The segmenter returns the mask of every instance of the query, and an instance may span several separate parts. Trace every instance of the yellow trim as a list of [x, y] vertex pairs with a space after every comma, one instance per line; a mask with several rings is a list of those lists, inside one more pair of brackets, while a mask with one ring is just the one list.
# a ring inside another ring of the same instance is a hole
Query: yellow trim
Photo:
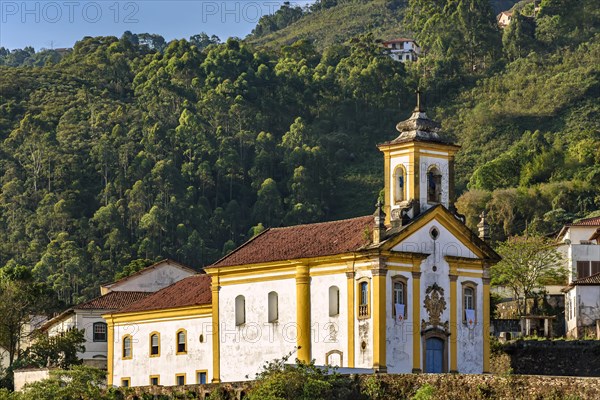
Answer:
[[186, 385], [186, 373], [178, 373], [180, 374], [175, 374], [175, 385], [180, 386], [178, 383], [178, 379], [179, 377], [183, 377], [183, 385]]
[[106, 314], [102, 315], [102, 318], [107, 319], [112, 319], [115, 324], [131, 322], [141, 323], [145, 322], [154, 321], [161, 319], [184, 317], [187, 319], [191, 317], [210, 316], [213, 307], [210, 305], [192, 306], [145, 311], [126, 313], [120, 313]]
[[157, 379], [157, 386], [160, 385], [160, 375], [150, 375], [149, 378], [149, 385], [152, 386], [153, 386], [152, 381], [153, 378]]
[[347, 281], [347, 288], [348, 296], [347, 307], [348, 329], [348, 368], [354, 368], [355, 362], [355, 316], [354, 309], [355, 296], [354, 287], [354, 278], [355, 274], [352, 270], [346, 273]]
[[195, 382], [196, 384], [200, 384], [199, 380], [198, 379], [198, 374], [201, 373], [205, 373], [206, 375], [206, 384], [208, 384], [209, 383], [208, 378], [208, 370], [196, 370], [195, 373]]
[[460, 222], [453, 216], [442, 206], [435, 206], [425, 218], [421, 218], [412, 224], [408, 225], [402, 232], [391, 241], [383, 245], [383, 250], [390, 250], [397, 245], [435, 219], [438, 223], [446, 228], [450, 233], [479, 258], [486, 258], [486, 256], [482, 250], [471, 242], [470, 238], [465, 230], [469, 230], [464, 226], [459, 226]]
[[[356, 292], [358, 293], [358, 299], [357, 303], [356, 314], [358, 319], [369, 319], [371, 316], [371, 303], [372, 301], [371, 296], [371, 292], [370, 281], [368, 277], [360, 277], [356, 283], [356, 288], [357, 288]], [[366, 311], [362, 316], [360, 311], [361, 305], [362, 297], [361, 284], [366, 282], [367, 286], [367, 296]]]
[[484, 280], [483, 285], [483, 319], [484, 317], [483, 326], [483, 373], [490, 373], [490, 303], [490, 287], [488, 281]]
[[[154, 331], [149, 334], [149, 357], [160, 357], [161, 349], [161, 337], [159, 332], [155, 331]], [[152, 338], [155, 334], [156, 335], [158, 340], [158, 350], [157, 354], [152, 354]]]
[[221, 281], [221, 286], [237, 285], [242, 284], [246, 284], [260, 282], [279, 280], [291, 279], [295, 279], [295, 274], [285, 274], [287, 275], [269, 276], [262, 276], [253, 278], [237, 279], [230, 279]]
[[317, 271], [312, 271], [312, 268], [310, 274], [311, 277], [318, 276], [326, 276], [331, 275], [344, 274], [347, 268], [343, 267], [339, 267], [341, 268], [333, 270]]
[[[133, 340], [131, 335], [130, 334], [126, 334], [122, 337], [121, 342], [121, 356], [122, 360], [128, 360], [132, 359], [133, 353]], [[124, 352], [125, 348], [124, 343], [126, 338], [130, 338], [130, 355], [128, 356], [124, 356], [125, 350]]]
[[384, 211], [386, 215], [384, 221], [386, 225], [390, 225], [391, 221], [391, 203], [390, 195], [391, 191], [390, 184], [390, 177], [391, 155], [389, 152], [384, 152]]
[[114, 344], [115, 340], [114, 335], [114, 324], [112, 319], [107, 319], [107, 385], [110, 387], [113, 383], [113, 375], [114, 353]]
[[421, 318], [421, 305], [420, 298], [421, 294], [420, 275], [421, 274], [420, 269], [421, 259], [415, 259], [413, 262], [413, 273], [412, 280], [413, 282], [412, 291], [413, 325], [413, 372], [421, 372], [421, 328], [420, 324]]
[[310, 322], [311, 316], [310, 289], [310, 282], [309, 267], [306, 265], [301, 265], [296, 267], [296, 303], [298, 334], [297, 344], [298, 348], [298, 359], [306, 363], [311, 363], [311, 339]]
[[[129, 377], [123, 377], [120, 379], [121, 383], [121, 387], [127, 387], [131, 387], [131, 378]], [[128, 385], [126, 386], [124, 384], [125, 381], [127, 381]]]
[[412, 271], [412, 267], [410, 266], [403, 266], [391, 265], [387, 264], [387, 269], [391, 271], [410, 272]]
[[461, 302], [462, 314], [461, 319], [462, 323], [466, 325], [467, 323], [464, 305], [465, 301], [465, 289], [471, 289], [473, 293], [473, 309], [475, 312], [475, 319], [474, 323], [476, 324], [478, 319], [477, 318], [477, 312], [478, 308], [477, 299], [477, 283], [470, 281], [461, 281]]
[[[176, 331], [176, 355], [182, 355], [187, 354], [188, 345], [187, 340], [187, 330], [183, 328], [180, 328], [180, 329]], [[180, 333], [183, 332], [184, 334], [184, 351], [179, 351], [179, 333]]]
[[213, 335], [212, 339], [213, 355], [212, 354], [213, 362], [213, 374], [212, 383], [220, 383], [220, 343], [221, 339], [220, 336], [219, 313], [219, 292], [220, 288], [219, 283], [219, 276], [212, 276], [211, 292], [212, 290], [212, 331]]
[[387, 304], [386, 295], [386, 276], [387, 270], [380, 269], [378, 270], [373, 270], [373, 318], [374, 341], [373, 352], [373, 370], [380, 372], [385, 372], [387, 368], [386, 357], [386, 308]]
[[275, 272], [285, 272], [294, 273], [297, 266], [304, 265], [310, 268], [317, 266], [338, 265], [348, 261], [355, 262], [362, 260], [369, 262], [368, 257], [364, 254], [358, 254], [354, 252], [336, 254], [319, 257], [310, 257], [279, 261], [262, 263], [245, 264], [232, 266], [220, 267], [205, 267], [204, 271], [211, 276], [217, 275], [221, 278], [232, 276], [238, 277], [241, 276], [259, 276], [262, 274], [269, 275]]
[[[454, 277], [450, 277], [450, 347], [450, 372], [458, 372], [457, 361], [457, 343], [458, 339], [457, 334], [457, 315], [458, 311], [457, 304], [457, 299], [458, 295], [457, 290], [457, 278], [455, 274]], [[450, 269], [450, 273], [452, 276], [452, 265]]]

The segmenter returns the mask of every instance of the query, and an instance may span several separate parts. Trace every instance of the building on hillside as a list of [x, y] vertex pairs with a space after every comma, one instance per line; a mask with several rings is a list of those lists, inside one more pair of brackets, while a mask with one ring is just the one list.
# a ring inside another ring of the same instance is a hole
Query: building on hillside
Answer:
[[559, 249], [565, 256], [569, 272], [568, 285], [563, 291], [565, 292], [565, 315], [567, 336], [577, 338], [589, 335], [595, 335], [599, 338], [600, 322], [600, 216], [581, 220], [564, 226], [560, 232], [557, 239], [562, 244]]
[[195, 271], [172, 260], [167, 259], [156, 263], [131, 275], [101, 287], [101, 296], [70, 308], [46, 322], [40, 327], [40, 331], [54, 337], [73, 328], [85, 330], [85, 352], [78, 355], [86, 364], [100, 368], [106, 368], [108, 348], [107, 341], [108, 337], [107, 324], [101, 315], [116, 311], [146, 297], [152, 293], [169, 286], [187, 277], [194, 275]]
[[150, 384], [173, 385], [185, 383], [235, 381], [253, 378], [265, 363], [295, 351], [298, 360], [362, 371], [405, 373], [424, 371], [434, 373], [447, 372], [480, 373], [489, 371], [489, 268], [500, 258], [484, 241], [466, 227], [461, 217], [454, 213], [454, 156], [459, 147], [445, 141], [439, 133], [439, 125], [428, 118], [419, 104], [409, 119], [398, 124], [399, 136], [378, 146], [384, 155], [385, 204], [378, 204], [374, 215], [336, 221], [268, 229], [205, 269], [206, 274], [188, 278], [120, 311], [105, 316], [109, 331], [109, 377], [109, 385], [137, 386]]
[[498, 25], [500, 28], [504, 28], [508, 26], [511, 22], [513, 14], [513, 12], [511, 11], [502, 11], [502, 12], [498, 14], [496, 18]]
[[168, 385], [179, 385], [209, 382], [209, 376], [213, 376], [212, 327], [212, 307], [211, 278], [204, 274], [198, 274], [184, 279], [112, 314], [105, 316], [109, 326], [109, 354], [113, 355], [108, 367], [109, 384], [120, 386]]
[[382, 44], [389, 52], [390, 57], [396, 61], [404, 62], [411, 61], [416, 61], [420, 53], [420, 48], [414, 39], [406, 38], [398, 38], [382, 42]]

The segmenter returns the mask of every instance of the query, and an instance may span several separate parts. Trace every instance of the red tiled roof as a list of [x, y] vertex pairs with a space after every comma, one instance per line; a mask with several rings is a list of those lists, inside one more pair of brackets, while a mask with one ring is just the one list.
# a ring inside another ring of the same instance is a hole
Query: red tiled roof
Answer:
[[571, 285], [600, 285], [600, 273], [596, 273], [596, 274], [589, 276], [573, 281]]
[[116, 310], [125, 307], [146, 297], [152, 293], [146, 292], [124, 291], [114, 291], [73, 307], [75, 309], [95, 309]]
[[123, 313], [147, 311], [172, 308], [200, 305], [208, 305], [212, 303], [211, 284], [211, 277], [205, 274], [198, 274], [181, 280], [165, 288], [160, 290], [129, 306], [119, 310], [118, 313]]
[[75, 310], [117, 310], [136, 302], [152, 294], [148, 292], [116, 291], [115, 292], [111, 292], [91, 300], [74, 306], [64, 311], [55, 317], [45, 322], [39, 329], [44, 331], [50, 328], [54, 323], [63, 319], [69, 315], [75, 313]]
[[315, 257], [339, 254], [355, 251], [370, 243], [370, 233], [366, 233], [374, 223], [373, 216], [365, 216], [356, 218], [337, 221], [268, 229], [236, 249], [231, 253], [214, 263], [211, 267], [222, 267], [247, 264], [262, 263], [292, 259]]
[[579, 220], [570, 224], [567, 225], [570, 226], [600, 226], [600, 217], [594, 217], [590, 218], [587, 218]]

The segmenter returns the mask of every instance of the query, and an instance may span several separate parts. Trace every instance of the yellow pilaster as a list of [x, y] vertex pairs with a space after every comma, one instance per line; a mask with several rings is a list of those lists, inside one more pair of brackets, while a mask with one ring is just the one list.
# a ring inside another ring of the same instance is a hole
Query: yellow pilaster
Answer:
[[457, 305], [458, 298], [457, 287], [457, 272], [456, 266], [451, 264], [450, 267], [450, 321], [450, 372], [453, 373], [458, 373], [457, 360], [457, 314], [458, 310]]
[[310, 310], [310, 284], [309, 267], [304, 265], [296, 267], [296, 295], [298, 336], [297, 341], [298, 351], [297, 355], [299, 360], [308, 363], [310, 363], [312, 359], [311, 353]]
[[213, 335], [212, 339], [213, 353], [213, 374], [212, 383], [217, 383], [221, 382], [220, 377], [220, 340], [219, 307], [219, 292], [220, 288], [218, 275], [216, 276], [212, 276], [212, 284], [211, 288], [212, 292], [212, 323]]
[[490, 373], [490, 279], [486, 276], [488, 271], [484, 269], [483, 288], [483, 373]]
[[386, 152], [384, 152], [384, 197], [385, 195], [384, 204], [384, 211], [386, 215], [385, 220], [385, 224], [389, 225], [391, 221], [390, 216], [391, 218], [391, 207], [390, 200], [391, 196], [390, 177], [391, 172], [390, 169], [391, 161], [391, 156], [389, 150]]
[[347, 287], [348, 299], [347, 303], [348, 329], [348, 368], [354, 368], [355, 362], [355, 321], [354, 304], [355, 300], [354, 283], [355, 271], [350, 271], [346, 272], [347, 282]]
[[387, 372], [386, 353], [386, 307], [387, 303], [386, 296], [386, 281], [387, 269], [383, 268], [380, 264], [377, 268], [372, 270], [373, 282], [373, 329], [374, 331], [373, 368], [376, 372]]
[[412, 286], [413, 322], [412, 320], [413, 330], [413, 367], [412, 372], [417, 373], [422, 371], [421, 366], [421, 329], [420, 325], [421, 317], [421, 302], [420, 304], [421, 290], [420, 280], [421, 274], [420, 269], [421, 259], [414, 259], [413, 262], [412, 281], [413, 280]]
[[107, 384], [110, 388], [113, 384], [114, 353], [115, 336], [114, 331], [114, 323], [112, 317], [106, 318], [107, 324]]

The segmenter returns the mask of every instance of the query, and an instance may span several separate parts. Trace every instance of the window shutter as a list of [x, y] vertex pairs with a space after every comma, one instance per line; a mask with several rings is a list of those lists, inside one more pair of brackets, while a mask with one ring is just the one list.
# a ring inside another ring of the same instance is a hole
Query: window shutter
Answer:
[[577, 261], [577, 279], [580, 279], [589, 276], [589, 261]]

